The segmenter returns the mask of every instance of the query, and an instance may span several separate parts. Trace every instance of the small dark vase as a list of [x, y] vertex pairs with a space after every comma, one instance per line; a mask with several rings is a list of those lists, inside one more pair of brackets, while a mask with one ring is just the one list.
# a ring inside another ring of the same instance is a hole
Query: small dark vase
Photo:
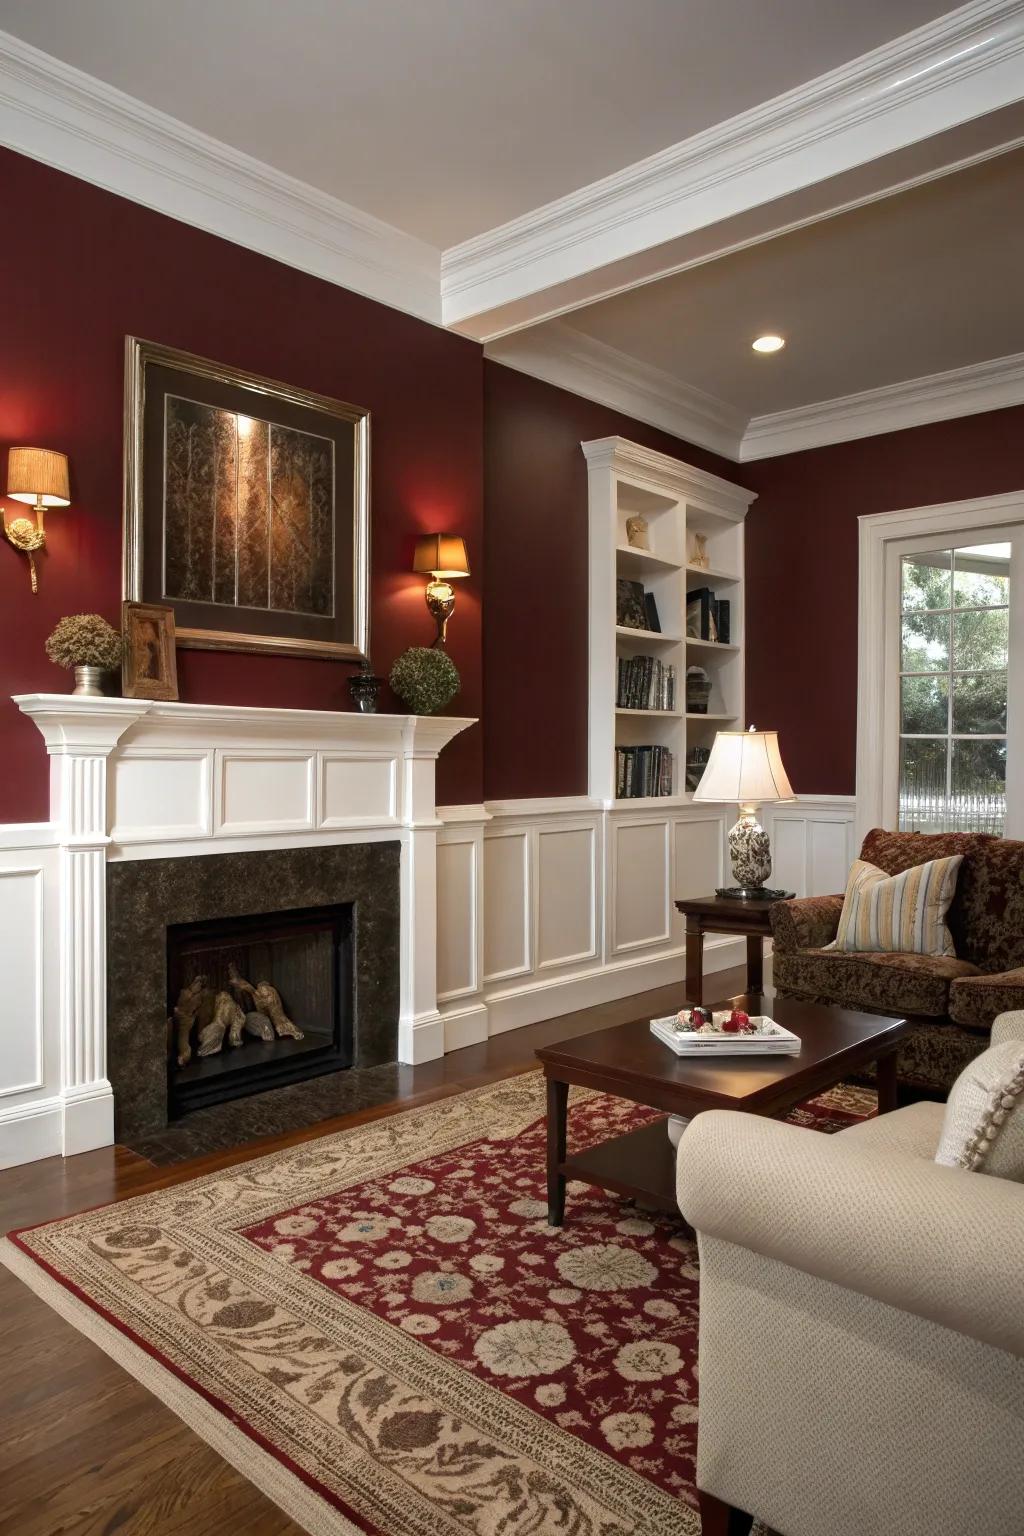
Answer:
[[376, 713], [378, 698], [383, 679], [372, 674], [369, 659], [364, 659], [360, 664], [360, 672], [349, 678], [349, 687], [358, 711], [365, 713]]

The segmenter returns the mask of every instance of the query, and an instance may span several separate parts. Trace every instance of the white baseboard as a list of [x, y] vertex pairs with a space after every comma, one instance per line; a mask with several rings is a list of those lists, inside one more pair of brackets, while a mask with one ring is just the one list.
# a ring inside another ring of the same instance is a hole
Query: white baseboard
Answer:
[[[685, 949], [678, 948], [653, 958], [637, 958], [611, 963], [598, 969], [531, 982], [522, 986], [487, 995], [490, 1034], [494, 1035], [658, 987], [677, 984], [682, 987], [685, 976]], [[704, 969], [706, 975], [742, 964], [745, 960], [745, 940], [732, 938], [714, 939], [705, 940]]]
[[110, 1082], [104, 1081], [65, 1089], [63, 1096], [63, 1150], [65, 1157], [114, 1144], [114, 1099]]
[[399, 1023], [398, 1046], [398, 1061], [403, 1064], [419, 1064], [441, 1058], [445, 1053], [444, 1019], [436, 1009], [432, 1012], [409, 1019], [403, 1017]]
[[0, 1108], [0, 1169], [10, 1168], [41, 1159], [60, 1155], [63, 1149], [63, 1100], [58, 1096], [23, 1104]]
[[444, 1033], [444, 1053], [485, 1042], [490, 1032], [489, 1021], [489, 1007], [487, 1003], [477, 1002], [462, 1008], [455, 1007], [442, 1009]]

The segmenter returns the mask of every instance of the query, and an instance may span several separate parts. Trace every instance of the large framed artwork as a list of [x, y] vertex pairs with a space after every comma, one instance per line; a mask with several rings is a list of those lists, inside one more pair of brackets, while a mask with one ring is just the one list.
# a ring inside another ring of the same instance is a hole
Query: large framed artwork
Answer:
[[128, 601], [167, 605], [173, 610], [177, 644], [182, 647], [357, 658], [369, 653], [369, 411], [132, 336], [126, 340], [124, 595]]

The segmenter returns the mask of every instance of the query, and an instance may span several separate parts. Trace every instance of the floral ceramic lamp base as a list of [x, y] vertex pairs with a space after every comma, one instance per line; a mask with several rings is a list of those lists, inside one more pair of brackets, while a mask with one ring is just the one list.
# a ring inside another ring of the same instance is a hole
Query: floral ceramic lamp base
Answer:
[[740, 815], [728, 837], [735, 886], [717, 889], [716, 894], [722, 897], [752, 900], [769, 900], [788, 899], [794, 892], [767, 888], [765, 882], [773, 871], [769, 836], [757, 819], [755, 805], [740, 806]]

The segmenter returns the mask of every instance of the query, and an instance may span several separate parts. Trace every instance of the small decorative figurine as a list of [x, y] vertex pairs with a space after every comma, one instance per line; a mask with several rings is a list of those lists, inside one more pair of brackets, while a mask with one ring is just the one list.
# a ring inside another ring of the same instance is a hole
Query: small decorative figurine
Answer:
[[703, 570], [709, 569], [709, 558], [707, 550], [707, 535], [693, 533], [688, 563], [691, 567]]
[[627, 518], [626, 523], [627, 541], [631, 547], [647, 551], [650, 549], [648, 536], [649, 530], [648, 522], [643, 516], [638, 514]]

